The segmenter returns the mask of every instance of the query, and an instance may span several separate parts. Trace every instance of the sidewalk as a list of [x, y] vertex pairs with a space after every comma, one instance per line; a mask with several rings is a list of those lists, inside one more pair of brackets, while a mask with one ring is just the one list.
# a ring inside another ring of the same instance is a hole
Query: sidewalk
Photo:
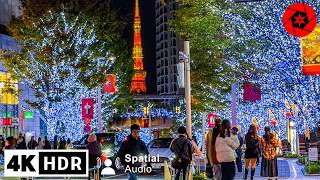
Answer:
[[[278, 167], [279, 173], [278, 180], [320, 180], [320, 176], [304, 176], [303, 172], [302, 174], [303, 165], [299, 165], [296, 163], [297, 159], [288, 159], [278, 158]], [[268, 178], [260, 176], [261, 165], [259, 164], [260, 165], [256, 167], [256, 172], [254, 178], [256, 180], [267, 180]], [[243, 173], [238, 173], [237, 171], [235, 179], [238, 180], [243, 179]], [[249, 170], [248, 179], [250, 179], [250, 172]]]

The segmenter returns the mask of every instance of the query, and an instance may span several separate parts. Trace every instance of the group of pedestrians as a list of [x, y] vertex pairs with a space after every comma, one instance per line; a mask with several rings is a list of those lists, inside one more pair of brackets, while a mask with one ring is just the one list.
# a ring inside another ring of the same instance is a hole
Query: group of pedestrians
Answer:
[[215, 127], [208, 132], [206, 136], [206, 143], [205, 147], [208, 160], [212, 168], [214, 179], [219, 180], [231, 180], [235, 178], [236, 169], [241, 173], [243, 165], [242, 162], [243, 148], [244, 150], [244, 171], [243, 178], [247, 180], [250, 171], [250, 179], [254, 179], [257, 164], [260, 164], [259, 159], [261, 156], [261, 177], [268, 177], [268, 179], [277, 178], [278, 174], [277, 159], [276, 157], [277, 147], [279, 147], [279, 140], [271, 131], [270, 127], [265, 127], [265, 133], [262, 137], [258, 137], [257, 128], [254, 124], [250, 125], [248, 132], [243, 138], [236, 127], [231, 128], [230, 122], [227, 120], [223, 120], [215, 119]]
[[71, 149], [73, 146], [69, 138], [66, 142], [64, 139], [65, 138], [61, 138], [59, 142], [58, 141], [54, 141], [52, 146], [46, 135], [43, 140], [41, 137], [38, 137], [37, 142], [34, 137], [35, 136], [31, 136], [30, 141], [26, 142], [26, 140], [25, 135], [24, 135], [20, 133], [17, 139], [12, 136], [7, 137], [5, 141], [1, 135], [0, 140], [0, 149], [2, 154], [3, 154], [3, 150], [8, 149]]

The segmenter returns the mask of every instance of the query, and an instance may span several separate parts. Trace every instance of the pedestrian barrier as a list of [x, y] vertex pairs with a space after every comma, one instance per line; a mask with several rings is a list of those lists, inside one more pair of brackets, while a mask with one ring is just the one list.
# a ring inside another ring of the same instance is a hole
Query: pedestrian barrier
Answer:
[[97, 165], [92, 168], [89, 169], [88, 178], [89, 179], [91, 179], [91, 173], [93, 173], [93, 176], [94, 180], [100, 180], [100, 170], [101, 164], [101, 160], [99, 157], [95, 160], [97, 160]]

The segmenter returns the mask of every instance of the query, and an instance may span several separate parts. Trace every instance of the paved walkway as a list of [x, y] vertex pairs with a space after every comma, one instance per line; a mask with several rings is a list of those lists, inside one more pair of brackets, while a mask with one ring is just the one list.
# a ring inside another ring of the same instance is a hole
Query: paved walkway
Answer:
[[[279, 173], [278, 180], [320, 180], [320, 176], [304, 176], [304, 174], [302, 172], [302, 168], [303, 170], [304, 166], [297, 163], [297, 159], [288, 159], [278, 158], [278, 167]], [[261, 168], [260, 163], [258, 167], [257, 165], [256, 172], [254, 178], [256, 180], [266, 180], [269, 178], [262, 177], [260, 176], [260, 172]], [[243, 179], [243, 173], [237, 173], [235, 179], [238, 180]], [[248, 176], [249, 178], [250, 176], [250, 171]]]

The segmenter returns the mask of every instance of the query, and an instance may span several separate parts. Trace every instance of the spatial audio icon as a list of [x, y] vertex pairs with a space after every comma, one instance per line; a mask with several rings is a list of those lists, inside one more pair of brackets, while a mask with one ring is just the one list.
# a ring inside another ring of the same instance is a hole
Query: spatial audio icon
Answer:
[[303, 37], [308, 35], [315, 29], [317, 22], [317, 17], [315, 12], [313, 8], [312, 7], [305, 3], [297, 3], [293, 4], [288, 7], [283, 15], [282, 21], [285, 28], [288, 33], [294, 36], [299, 37]]
[[112, 167], [111, 169], [112, 161], [110, 159], [106, 159], [104, 162], [104, 164], [106, 167], [102, 169], [101, 174], [102, 175], [114, 175], [116, 174], [114, 169]]

